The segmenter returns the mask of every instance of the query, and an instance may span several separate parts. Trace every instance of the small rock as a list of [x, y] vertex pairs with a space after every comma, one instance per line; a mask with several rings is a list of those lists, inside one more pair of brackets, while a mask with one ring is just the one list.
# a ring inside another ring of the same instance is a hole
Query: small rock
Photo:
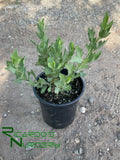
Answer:
[[115, 139], [115, 142], [118, 142], [118, 139]]
[[81, 160], [83, 160], [83, 156], [81, 155], [77, 157]]
[[75, 156], [75, 153], [73, 153], [72, 156]]
[[23, 96], [23, 93], [21, 93], [20, 96]]
[[6, 111], [9, 113], [10, 113], [10, 110]]
[[77, 155], [79, 155], [79, 154], [78, 150], [76, 150], [73, 152]]
[[91, 133], [93, 131], [90, 129], [89, 128], [88, 133]]
[[69, 143], [69, 139], [68, 138], [65, 142], [67, 145]]
[[80, 155], [83, 154], [83, 149], [81, 147], [79, 150]]
[[11, 38], [10, 34], [8, 37], [9, 38]]
[[116, 134], [118, 140], [120, 140], [120, 131], [117, 131]]
[[7, 117], [7, 113], [4, 113], [3, 116], [5, 119]]
[[102, 153], [101, 148], [98, 152], [99, 156], [102, 157], [103, 155], [103, 151]]
[[120, 86], [117, 86], [117, 89], [120, 90]]
[[33, 149], [35, 147], [28, 146], [27, 148], [26, 146], [26, 151], [29, 151]]
[[92, 104], [93, 104], [94, 101], [93, 98], [90, 97], [88, 100], [89, 103]]
[[106, 105], [105, 104], [104, 109], [108, 110], [106, 109], [108, 109], [110, 108]]
[[81, 107], [80, 110], [80, 112], [84, 114], [86, 112], [86, 108], [85, 107]]
[[57, 137], [57, 132], [54, 132], [54, 137]]
[[79, 143], [80, 142], [79, 138], [75, 138], [75, 141], [74, 139], [75, 143]]
[[34, 114], [36, 112], [32, 111], [31, 110], [31, 114]]
[[40, 112], [40, 110], [38, 109], [35, 111]]
[[15, 140], [18, 141], [18, 139], [19, 138], [15, 137]]
[[3, 160], [3, 157], [0, 156], [0, 160]]

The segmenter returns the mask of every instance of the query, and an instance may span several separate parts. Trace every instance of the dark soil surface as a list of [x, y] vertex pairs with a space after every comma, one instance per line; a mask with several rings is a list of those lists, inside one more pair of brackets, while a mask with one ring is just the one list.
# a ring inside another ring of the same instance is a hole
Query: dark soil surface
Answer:
[[72, 83], [71, 81], [71, 90], [67, 92], [67, 91], [62, 92], [61, 94], [61, 92], [58, 94], [53, 93], [55, 92], [47, 92], [47, 91], [43, 94], [41, 94], [41, 90], [40, 89], [36, 89], [38, 94], [40, 97], [41, 98], [48, 102], [55, 104], [62, 104], [70, 102], [74, 100], [79, 96], [80, 96], [81, 93], [83, 89], [83, 85], [80, 78], [76, 78]]

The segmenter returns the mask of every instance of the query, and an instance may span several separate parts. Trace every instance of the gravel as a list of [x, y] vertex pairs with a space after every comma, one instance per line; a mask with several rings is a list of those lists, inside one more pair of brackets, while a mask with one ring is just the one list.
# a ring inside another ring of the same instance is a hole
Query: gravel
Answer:
[[86, 112], [86, 108], [85, 107], [81, 107], [80, 110], [80, 112], [84, 114]]
[[75, 143], [79, 143], [80, 142], [79, 138], [75, 138], [75, 141], [74, 139]]
[[3, 116], [5, 119], [7, 117], [7, 113], [4, 113]]
[[117, 138], [119, 141], [120, 139], [120, 131], [118, 131], [116, 132]]
[[91, 96], [88, 100], [88, 102], [92, 105], [94, 101], [92, 97]]

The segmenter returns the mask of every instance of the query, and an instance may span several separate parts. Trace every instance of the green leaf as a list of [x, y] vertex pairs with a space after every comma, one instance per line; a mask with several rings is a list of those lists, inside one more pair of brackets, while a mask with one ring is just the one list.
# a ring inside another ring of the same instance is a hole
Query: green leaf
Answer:
[[36, 76], [33, 70], [31, 70], [31, 73], [34, 77], [36, 80]]
[[95, 35], [95, 31], [92, 29], [88, 28], [88, 33], [89, 41], [93, 41]]
[[29, 71], [31, 72], [27, 72], [28, 74], [28, 81], [30, 79], [30, 75], [34, 75], [33, 76], [36, 80], [36, 76], [33, 70]]
[[29, 40], [34, 44], [37, 48], [37, 44], [32, 40]]
[[47, 88], [47, 86], [43, 86], [41, 89], [41, 94], [45, 93], [45, 92]]
[[84, 53], [82, 49], [78, 46], [77, 45], [76, 50], [77, 54], [76, 55], [72, 57], [71, 62], [74, 63], [81, 63], [82, 61], [82, 57]]
[[58, 94], [60, 90], [58, 87], [55, 87], [55, 93]]
[[92, 50], [95, 50], [96, 49], [97, 41], [95, 37], [95, 31], [93, 29], [89, 29], [88, 27], [88, 33], [89, 41], [90, 41], [89, 45], [87, 44], [86, 46], [88, 50], [89, 54]]
[[52, 70], [50, 68], [46, 67], [45, 67], [44, 71], [46, 75], [50, 75], [52, 72]]
[[76, 48], [77, 54], [81, 57], [82, 57], [84, 53], [82, 49], [78, 46]]
[[110, 33], [109, 32], [113, 24], [113, 21], [112, 21], [108, 24], [107, 24], [109, 17], [108, 13], [106, 12], [104, 16], [103, 20], [100, 26], [101, 26], [100, 32], [99, 33], [99, 37], [102, 38], [106, 38]]
[[75, 63], [81, 63], [82, 61], [81, 57], [78, 55], [74, 56], [73, 56], [70, 62]]
[[103, 20], [101, 24], [101, 28], [104, 28], [106, 25], [108, 21], [109, 17], [108, 13], [106, 12], [104, 16]]
[[60, 69], [62, 67], [62, 63], [60, 63], [59, 65], [58, 63], [57, 69]]
[[106, 42], [107, 41], [99, 41], [97, 49], [101, 48]]
[[39, 78], [38, 81], [41, 85], [42, 86], [46, 84], [48, 84], [47, 81], [46, 82], [43, 78]]
[[70, 42], [69, 45], [69, 56], [72, 57], [74, 53], [75, 49], [74, 47], [74, 43], [72, 42]]
[[51, 82], [53, 79], [53, 77], [47, 77], [48, 82]]
[[72, 78], [68, 75], [68, 76], [60, 73], [59, 75], [60, 79], [61, 86], [63, 82], [65, 84], [71, 83], [70, 82]]
[[53, 57], [50, 57], [47, 59], [48, 67], [51, 68], [53, 71], [54, 69], [56, 66], [56, 65], [55, 61]]
[[74, 64], [70, 63], [68, 64], [67, 65], [66, 63], [65, 68], [68, 69], [68, 75], [72, 74], [75, 70], [76, 68], [76, 66]]
[[51, 61], [53, 62], [49, 62], [48, 65], [49, 68], [54, 69], [55, 67], [55, 61]]
[[82, 72], [84, 71], [81, 71], [80, 74], [81, 77], [85, 77], [86, 75], [87, 74]]
[[96, 53], [95, 53], [93, 57], [93, 60], [97, 60], [100, 56], [101, 55], [101, 51], [100, 51]]
[[82, 65], [78, 68], [81, 69], [85, 69], [89, 68], [89, 65], [88, 65], [84, 64], [86, 65]]
[[21, 83], [23, 81], [21, 79], [17, 79], [13, 81], [16, 83]]
[[71, 77], [68, 77], [66, 81], [67, 84], [71, 82]]
[[51, 85], [48, 89], [48, 92], [51, 92], [52, 89]]
[[5, 68], [13, 73], [15, 73], [16, 69], [15, 67], [14, 69], [13, 63], [11, 61], [7, 61], [7, 68]]
[[22, 58], [20, 57], [18, 57], [18, 53], [17, 50], [14, 50], [14, 51], [11, 56], [11, 59], [14, 66], [17, 67], [20, 62]]

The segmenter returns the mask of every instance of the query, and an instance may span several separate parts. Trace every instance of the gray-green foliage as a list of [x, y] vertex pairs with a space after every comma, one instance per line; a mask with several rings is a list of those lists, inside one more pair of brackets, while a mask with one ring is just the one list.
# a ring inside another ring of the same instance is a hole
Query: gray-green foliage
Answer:
[[[109, 24], [108, 21], [109, 17], [107, 11], [104, 16], [103, 20], [100, 26], [100, 29], [98, 37], [95, 36], [95, 31], [92, 29], [88, 29], [89, 44], [86, 44], [86, 49], [87, 47], [88, 52], [86, 56], [83, 56], [84, 54], [83, 50], [78, 46], [75, 46], [73, 42], [70, 42], [69, 45], [68, 50], [64, 49], [63, 47], [63, 43], [64, 43], [58, 35], [57, 40], [53, 43], [49, 43], [49, 39], [46, 34], [47, 27], [44, 24], [44, 19], [43, 19], [37, 24], [38, 30], [36, 34], [40, 40], [40, 44], [36, 44], [32, 39], [31, 41], [36, 47], [39, 54], [38, 56], [38, 60], [36, 63], [37, 66], [43, 66], [46, 77], [46, 79], [39, 78], [37, 82], [36, 77], [36, 76], [32, 69], [29, 73], [26, 69], [24, 65], [24, 61], [25, 57], [22, 57], [24, 58], [18, 56], [17, 50], [14, 51], [11, 56], [11, 61], [7, 61], [7, 67], [6, 69], [10, 71], [16, 75], [16, 79], [15, 82], [20, 83], [24, 80], [31, 86], [38, 87], [36, 88], [41, 88], [41, 93], [43, 93], [47, 90], [49, 92], [54, 92], [57, 94], [60, 92], [67, 91], [71, 89], [71, 87], [70, 82], [71, 82], [76, 78], [80, 76], [84, 77], [85, 75], [84, 71], [82, 70], [89, 68], [89, 63], [94, 61], [98, 59], [101, 54], [101, 51], [97, 51], [105, 44], [106, 40], [102, 40], [102, 39], [107, 37], [110, 33], [110, 29], [112, 26], [113, 22], [112, 20]], [[62, 74], [61, 71], [64, 67], [68, 70], [68, 74], [66, 75]], [[30, 77], [33, 76], [34, 80]]]

